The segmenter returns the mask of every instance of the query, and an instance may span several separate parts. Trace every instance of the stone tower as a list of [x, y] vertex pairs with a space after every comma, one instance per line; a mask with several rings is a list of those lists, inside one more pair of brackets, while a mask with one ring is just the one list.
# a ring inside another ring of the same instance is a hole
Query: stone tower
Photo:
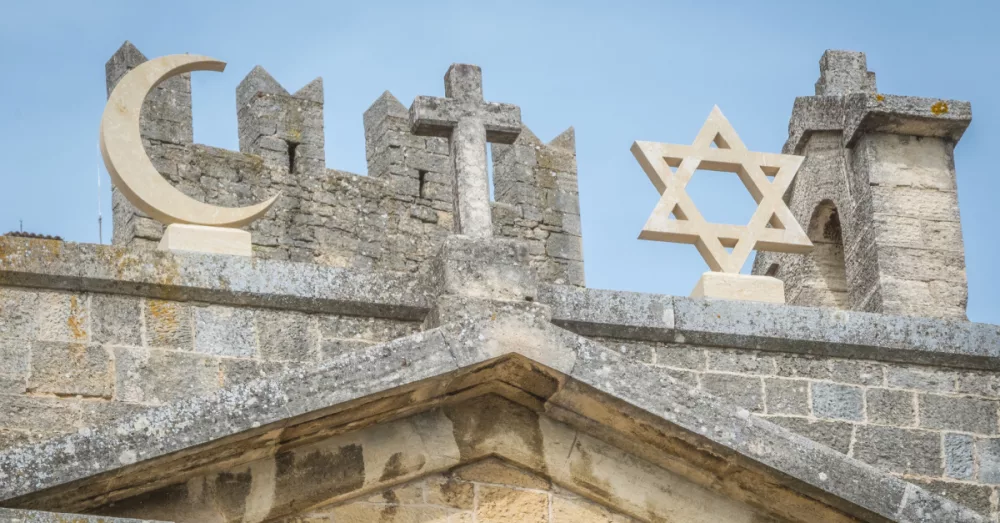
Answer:
[[876, 89], [875, 74], [868, 71], [864, 53], [828, 50], [820, 61], [820, 77], [815, 86], [815, 95], [795, 99], [784, 152], [807, 157], [786, 197], [796, 218], [804, 225], [816, 249], [808, 256], [759, 253], [752, 273], [773, 275], [785, 281], [787, 303], [896, 314], [965, 319], [967, 296], [964, 255], [956, 187], [954, 148], [972, 119], [969, 102], [879, 94]]

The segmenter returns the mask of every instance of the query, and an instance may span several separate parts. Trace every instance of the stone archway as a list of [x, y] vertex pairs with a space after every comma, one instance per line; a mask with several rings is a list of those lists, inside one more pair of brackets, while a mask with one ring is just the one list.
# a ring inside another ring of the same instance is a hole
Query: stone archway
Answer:
[[805, 286], [812, 288], [811, 303], [816, 306], [831, 307], [843, 309], [849, 308], [849, 298], [844, 255], [843, 234], [838, 210], [834, 202], [828, 199], [820, 202], [812, 213], [807, 232], [814, 245], [814, 250], [809, 256], [813, 266], [812, 276]]

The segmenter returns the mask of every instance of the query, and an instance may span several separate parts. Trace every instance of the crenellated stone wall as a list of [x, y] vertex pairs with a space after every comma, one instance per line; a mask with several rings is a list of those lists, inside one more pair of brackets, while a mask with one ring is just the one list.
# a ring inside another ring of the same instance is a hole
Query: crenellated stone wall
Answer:
[[[255, 257], [421, 274], [445, 237], [454, 231], [453, 167], [447, 138], [418, 136], [411, 132], [408, 110], [387, 91], [363, 114], [368, 177], [325, 168], [322, 79], [316, 79], [292, 95], [258, 65], [239, 85], [236, 92], [240, 153], [193, 143], [189, 74], [170, 79], [151, 92], [143, 109], [142, 129], [146, 150], [159, 172], [184, 193], [199, 200], [225, 206], [241, 206], [257, 202], [280, 192], [281, 196], [266, 216], [250, 225]], [[511, 169], [504, 147], [518, 147], [523, 177], [516, 179], [520, 190], [536, 195], [529, 200], [500, 189], [493, 207], [495, 234], [526, 241], [541, 281], [584, 285], [583, 262], [573, 132], [567, 131], [545, 146], [525, 127], [529, 139], [516, 146], [495, 146], [499, 190]], [[114, 244], [152, 249], [161, 239], [164, 226], [137, 210], [113, 189]], [[147, 59], [128, 42], [107, 63], [107, 80], [109, 92], [127, 71]]]

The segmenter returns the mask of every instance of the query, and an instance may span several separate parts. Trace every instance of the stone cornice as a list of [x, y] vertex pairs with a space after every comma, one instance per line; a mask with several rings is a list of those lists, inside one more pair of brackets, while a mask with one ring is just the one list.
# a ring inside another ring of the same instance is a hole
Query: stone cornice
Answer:
[[412, 320], [421, 320], [429, 310], [428, 294], [421, 281], [409, 275], [345, 269], [312, 264], [218, 255], [175, 253], [90, 244], [7, 237], [0, 237], [0, 285], [133, 295], [161, 299], [231, 305], [275, 308], [320, 313], [357, 315]]
[[861, 358], [872, 360], [1000, 371], [1000, 326], [987, 324], [820, 308], [737, 301], [708, 300], [629, 292], [574, 288], [566, 286], [546, 285], [541, 287], [539, 301], [552, 306], [553, 322], [583, 335], [663, 342], [672, 342], [844, 358]]

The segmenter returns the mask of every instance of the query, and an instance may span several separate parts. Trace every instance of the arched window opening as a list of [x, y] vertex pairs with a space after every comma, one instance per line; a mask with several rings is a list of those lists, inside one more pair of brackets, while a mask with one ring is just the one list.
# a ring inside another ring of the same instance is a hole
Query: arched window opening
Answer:
[[810, 256], [813, 262], [815, 269], [812, 281], [807, 282], [807, 286], [812, 288], [814, 305], [845, 309], [849, 307], [848, 291], [844, 255], [842, 230], [838, 211], [833, 201], [825, 200], [818, 205], [813, 214], [808, 229], [808, 236], [814, 245], [814, 249]]

